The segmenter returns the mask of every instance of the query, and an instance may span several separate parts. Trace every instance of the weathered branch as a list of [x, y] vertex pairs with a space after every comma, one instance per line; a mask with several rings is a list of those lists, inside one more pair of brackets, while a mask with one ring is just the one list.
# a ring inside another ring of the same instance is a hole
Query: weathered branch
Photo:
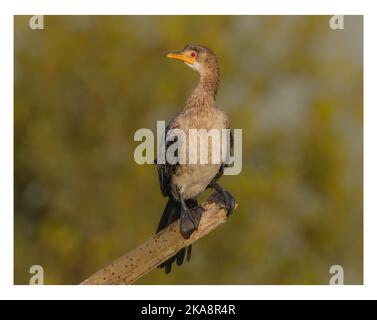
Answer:
[[188, 246], [204, 236], [210, 233], [227, 220], [226, 210], [220, 207], [217, 203], [213, 202], [213, 194], [207, 201], [201, 205], [204, 210], [199, 227], [187, 240], [182, 237], [179, 230], [179, 220], [166, 228], [156, 235], [152, 237], [135, 249], [116, 260], [106, 267], [100, 270], [82, 283], [84, 285], [99, 285], [122, 284], [131, 284], [158, 266], [176, 253], [181, 249]]

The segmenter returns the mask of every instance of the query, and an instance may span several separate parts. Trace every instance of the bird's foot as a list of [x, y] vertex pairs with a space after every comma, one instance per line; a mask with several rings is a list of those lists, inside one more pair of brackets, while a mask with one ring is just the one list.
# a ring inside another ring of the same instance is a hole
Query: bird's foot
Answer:
[[221, 207], [227, 210], [227, 216], [229, 219], [229, 217], [232, 213], [235, 207], [235, 200], [233, 196], [227, 191], [224, 190], [223, 192], [215, 192], [210, 196], [209, 201], [215, 203]]
[[180, 227], [180, 231], [182, 235], [185, 239], [189, 239], [192, 233], [198, 228], [202, 214], [204, 210], [199, 206], [189, 209], [188, 208], [184, 209], [182, 208], [181, 212]]

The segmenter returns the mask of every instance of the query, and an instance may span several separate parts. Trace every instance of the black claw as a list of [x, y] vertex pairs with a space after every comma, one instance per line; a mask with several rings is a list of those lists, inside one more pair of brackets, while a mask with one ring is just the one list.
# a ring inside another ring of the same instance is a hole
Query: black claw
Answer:
[[215, 192], [215, 193], [211, 195], [210, 200], [216, 203], [222, 208], [226, 209], [227, 211], [227, 217], [229, 217], [233, 211], [235, 207], [235, 200], [233, 196], [227, 191], [222, 191], [224, 192]]
[[195, 230], [196, 228], [192, 221], [192, 220], [187, 217], [182, 217], [180, 223], [180, 231], [182, 235], [185, 239], [189, 239], [191, 235]]
[[182, 209], [181, 215], [180, 226], [180, 231], [182, 235], [185, 239], [189, 239], [192, 233], [198, 228], [202, 214], [204, 210], [200, 207], [194, 207], [196, 208], [186, 209], [187, 210]]
[[229, 217], [233, 211], [235, 207], [235, 200], [233, 196], [227, 191], [225, 191], [224, 194], [225, 206], [227, 210], [227, 217]]

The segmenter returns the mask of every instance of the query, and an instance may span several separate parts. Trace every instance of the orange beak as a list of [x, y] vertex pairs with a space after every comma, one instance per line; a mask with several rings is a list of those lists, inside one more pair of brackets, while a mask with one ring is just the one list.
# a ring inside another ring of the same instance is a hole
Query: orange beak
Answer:
[[166, 56], [169, 58], [171, 58], [183, 61], [187, 63], [192, 64], [195, 62], [195, 58], [189, 57], [185, 55], [177, 53], [170, 53]]

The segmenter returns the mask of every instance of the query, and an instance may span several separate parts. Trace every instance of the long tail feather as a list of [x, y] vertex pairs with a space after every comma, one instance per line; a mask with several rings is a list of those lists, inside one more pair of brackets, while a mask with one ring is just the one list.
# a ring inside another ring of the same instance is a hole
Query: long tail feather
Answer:
[[[169, 199], [166, 205], [160, 220], [156, 233], [160, 232], [162, 230], [180, 218], [180, 211], [181, 207], [180, 203], [173, 200]], [[161, 264], [158, 268], [164, 268], [167, 274], [171, 273], [172, 265], [175, 262], [179, 267], [183, 263], [186, 253], [186, 248], [184, 248], [179, 251], [173, 256]], [[193, 200], [189, 200], [187, 203], [188, 207], [191, 208], [197, 206], [197, 201]], [[187, 261], [189, 261], [191, 257], [191, 253], [192, 249], [190, 245], [187, 251]]]

